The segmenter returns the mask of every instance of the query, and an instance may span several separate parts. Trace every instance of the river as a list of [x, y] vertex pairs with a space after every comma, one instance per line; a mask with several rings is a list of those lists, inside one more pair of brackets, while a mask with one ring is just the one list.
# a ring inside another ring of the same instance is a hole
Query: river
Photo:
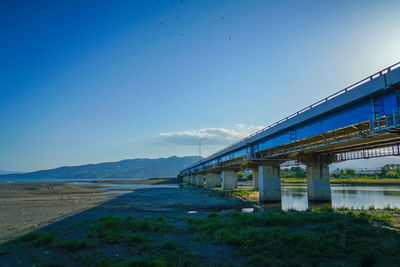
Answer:
[[[366, 209], [372, 206], [376, 208], [384, 208], [388, 206], [398, 208], [400, 208], [400, 185], [388, 186], [364, 185], [331, 185], [332, 203], [333, 208], [345, 207], [357, 209], [365, 208]], [[282, 185], [282, 204], [274, 204], [264, 205], [265, 209], [274, 208], [278, 207], [284, 210], [296, 210], [300, 211], [309, 209], [309, 205], [307, 197], [307, 190], [305, 185]], [[114, 193], [120, 193], [120, 194], [132, 192], [132, 190], [138, 189], [162, 187], [177, 187], [177, 185], [161, 185], [131, 184], [129, 185], [116, 182], [114, 183], [109, 180], [105, 183], [98, 183], [98, 180], [100, 179], [49, 179], [53, 182], [58, 181], [68, 181], [73, 182], [78, 185], [89, 185], [104, 186], [104, 190], [112, 189]], [[0, 180], [0, 182], [32, 182], [43, 181], [43, 179], [15, 179], [11, 181]], [[140, 179], [119, 179], [117, 180], [138, 180]], [[97, 183], [93, 183], [96, 180]]]
[[[333, 208], [345, 207], [357, 209], [365, 208], [366, 209], [372, 206], [376, 208], [384, 208], [388, 206], [393, 207], [400, 208], [400, 186], [380, 186], [358, 185], [331, 185], [332, 205]], [[284, 185], [282, 188], [282, 209], [285, 210], [291, 209], [298, 210], [305, 210], [309, 208], [309, 204], [307, 198], [307, 190], [305, 185]]]

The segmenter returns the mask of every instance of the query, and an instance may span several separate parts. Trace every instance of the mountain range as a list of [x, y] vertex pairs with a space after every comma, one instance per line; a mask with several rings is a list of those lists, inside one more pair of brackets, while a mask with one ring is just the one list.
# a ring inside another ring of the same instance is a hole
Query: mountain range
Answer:
[[15, 178], [41, 178], [45, 179], [50, 178], [69, 178], [73, 179], [84, 178], [97, 178], [102, 179], [125, 178], [141, 178], [164, 177], [174, 177], [186, 166], [198, 160], [199, 156], [193, 156], [179, 157], [173, 156], [168, 158], [148, 159], [143, 158], [133, 159], [129, 159], [116, 162], [110, 162], [77, 166], [66, 166], [54, 169], [35, 171], [36, 172], [7, 174], [0, 175], [0, 179]]
[[18, 172], [12, 171], [10, 171], [0, 170], [0, 175], [9, 174], [13, 174]]

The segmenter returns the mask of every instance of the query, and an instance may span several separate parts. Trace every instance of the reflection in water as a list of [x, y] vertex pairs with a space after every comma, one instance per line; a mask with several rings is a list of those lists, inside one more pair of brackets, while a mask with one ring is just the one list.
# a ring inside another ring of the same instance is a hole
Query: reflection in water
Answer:
[[[367, 186], [335, 185], [331, 185], [332, 203], [332, 208], [345, 207], [357, 209], [366, 208], [373, 206], [376, 208], [383, 208], [388, 206], [400, 208], [400, 186]], [[304, 210], [322, 205], [324, 203], [312, 204], [312, 206], [308, 203], [306, 186], [282, 186], [282, 210]]]

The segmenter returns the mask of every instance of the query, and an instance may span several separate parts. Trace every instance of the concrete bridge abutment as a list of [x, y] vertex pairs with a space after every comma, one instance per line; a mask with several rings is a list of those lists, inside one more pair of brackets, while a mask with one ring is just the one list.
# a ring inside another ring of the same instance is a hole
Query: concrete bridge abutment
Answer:
[[308, 200], [314, 202], [330, 202], [331, 200], [330, 175], [329, 177], [329, 166], [333, 161], [333, 156], [327, 155], [312, 154], [308, 155], [303, 154], [298, 156], [298, 161], [306, 165], [307, 166], [306, 170], [307, 186]]

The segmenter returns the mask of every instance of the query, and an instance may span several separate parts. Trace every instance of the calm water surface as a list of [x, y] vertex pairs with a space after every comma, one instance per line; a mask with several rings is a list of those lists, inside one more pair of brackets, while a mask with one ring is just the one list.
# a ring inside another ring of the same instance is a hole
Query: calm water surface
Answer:
[[[400, 208], [400, 186], [366, 186], [344, 185], [331, 185], [332, 203], [332, 208], [345, 207], [357, 209], [366, 208], [373, 206], [376, 208], [383, 208], [388, 206], [393, 207]], [[306, 187], [305, 185], [293, 186], [286, 185], [282, 187], [282, 209], [285, 210], [291, 209], [300, 210], [306, 210], [309, 206]]]

